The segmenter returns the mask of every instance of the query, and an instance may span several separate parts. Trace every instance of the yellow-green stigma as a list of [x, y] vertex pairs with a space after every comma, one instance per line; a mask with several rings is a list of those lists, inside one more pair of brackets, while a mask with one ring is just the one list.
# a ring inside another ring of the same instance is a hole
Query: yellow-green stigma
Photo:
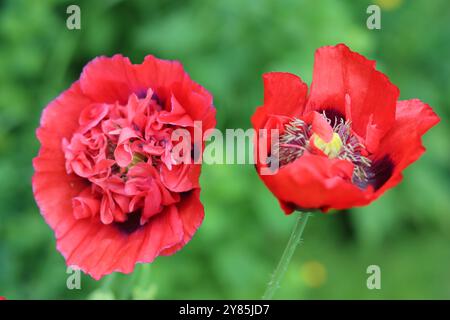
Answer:
[[340, 153], [343, 146], [342, 140], [341, 139], [338, 133], [334, 132], [330, 141], [329, 142], [325, 142], [320, 136], [314, 133], [311, 138], [315, 146], [319, 149], [326, 155], [330, 158], [334, 158], [338, 157]]
[[129, 169], [137, 164], [141, 162], [146, 161], [146, 157], [143, 155], [139, 153], [133, 153], [132, 160], [127, 168]]

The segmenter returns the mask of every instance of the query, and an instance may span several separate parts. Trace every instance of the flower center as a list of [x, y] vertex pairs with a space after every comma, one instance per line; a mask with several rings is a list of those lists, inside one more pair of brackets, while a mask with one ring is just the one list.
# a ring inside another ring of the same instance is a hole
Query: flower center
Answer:
[[130, 169], [137, 164], [141, 162], [145, 162], [147, 158], [145, 155], [138, 153], [134, 152], [136, 153], [133, 153], [131, 162], [130, 163], [127, 167], [129, 169]]
[[74, 213], [77, 219], [98, 216], [103, 224], [119, 223], [124, 224], [131, 218], [132, 226], [138, 219], [138, 224], [143, 225], [153, 216], [163, 211], [165, 206], [179, 201], [179, 195], [166, 187], [161, 179], [160, 173], [164, 167], [170, 168], [171, 164], [170, 150], [173, 147], [169, 139], [175, 127], [167, 124], [159, 118], [165, 113], [159, 102], [155, 100], [150, 88], [148, 94], [142, 98], [132, 95], [127, 104], [93, 104], [87, 107], [79, 117], [80, 128], [75, 132], [70, 140], [66, 139], [62, 142], [66, 160], [66, 170], [68, 174], [75, 174], [89, 182], [85, 189], [73, 201]]
[[314, 133], [311, 138], [315, 146], [319, 149], [330, 158], [334, 158], [338, 157], [340, 153], [343, 146], [342, 140], [341, 139], [338, 133], [334, 132], [330, 141], [328, 142], [324, 141], [318, 134]]
[[[342, 120], [335, 119], [332, 129], [332, 133], [331, 138], [326, 141], [317, 133], [313, 131], [313, 126], [308, 124], [301, 119], [295, 118], [285, 125], [285, 131], [280, 137], [280, 141], [278, 147], [278, 157], [280, 166], [286, 165], [300, 157], [306, 152], [314, 154], [319, 150], [330, 159], [335, 158], [350, 161], [354, 166], [352, 181], [355, 185], [361, 186], [365, 186], [371, 175], [371, 160], [366, 157], [367, 152], [364, 146], [351, 130], [351, 122]], [[323, 114], [324, 119], [330, 123], [332, 122]]]

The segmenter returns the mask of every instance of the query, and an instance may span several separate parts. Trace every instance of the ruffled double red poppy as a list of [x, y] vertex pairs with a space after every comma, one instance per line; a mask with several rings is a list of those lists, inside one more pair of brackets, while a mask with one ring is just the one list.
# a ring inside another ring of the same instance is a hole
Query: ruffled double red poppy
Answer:
[[96, 279], [114, 271], [130, 273], [137, 262], [152, 262], [156, 256], [173, 254], [189, 241], [203, 220], [204, 210], [199, 198], [200, 164], [174, 163], [171, 159], [170, 152], [175, 145], [170, 136], [174, 130], [181, 127], [193, 131], [194, 121], [202, 121], [202, 131], [215, 127], [215, 109], [212, 104], [212, 96], [203, 88], [191, 80], [180, 63], [156, 59], [152, 56], [147, 56], [142, 64], [133, 66], [127, 58], [117, 55], [111, 58], [101, 57], [95, 59], [85, 67], [79, 80], [46, 107], [42, 115], [40, 127], [36, 132], [41, 145], [39, 154], [34, 160], [33, 192], [43, 216], [55, 233], [58, 249], [64, 256], [68, 265], [77, 266]]
[[258, 173], [267, 165], [266, 157], [279, 160], [279, 171], [272, 175], [259, 175], [264, 183], [277, 198], [286, 214], [296, 210], [320, 209], [326, 211], [331, 208], [340, 209], [366, 205], [400, 182], [403, 170], [417, 159], [425, 150], [421, 142], [422, 135], [440, 120], [428, 105], [416, 99], [398, 102], [399, 90], [385, 75], [375, 69], [375, 63], [352, 51], [344, 45], [321, 47], [316, 51], [312, 84], [309, 95], [307, 85], [298, 77], [289, 73], [272, 72], [264, 75], [264, 105], [258, 108], [252, 118], [254, 129], [278, 129], [280, 134], [278, 147], [257, 162]]

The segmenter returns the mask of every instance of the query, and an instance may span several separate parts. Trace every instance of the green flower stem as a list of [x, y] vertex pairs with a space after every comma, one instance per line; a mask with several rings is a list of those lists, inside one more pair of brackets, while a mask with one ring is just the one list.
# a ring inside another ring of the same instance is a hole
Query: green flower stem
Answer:
[[300, 243], [302, 235], [310, 214], [309, 212], [299, 212], [296, 221], [295, 225], [288, 243], [284, 251], [280, 261], [274, 272], [270, 281], [262, 298], [264, 300], [271, 300], [275, 292], [279, 287], [280, 283], [286, 272], [294, 252], [298, 244]]

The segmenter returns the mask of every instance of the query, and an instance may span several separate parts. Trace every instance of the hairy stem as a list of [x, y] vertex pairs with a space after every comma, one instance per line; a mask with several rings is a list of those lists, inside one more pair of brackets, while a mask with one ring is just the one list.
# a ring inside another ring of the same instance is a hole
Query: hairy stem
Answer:
[[264, 300], [270, 300], [280, 285], [280, 283], [286, 272], [294, 252], [298, 244], [299, 244], [310, 213], [306, 212], [299, 212], [296, 221], [295, 225], [290, 238], [281, 258], [274, 272], [270, 281], [262, 298]]

